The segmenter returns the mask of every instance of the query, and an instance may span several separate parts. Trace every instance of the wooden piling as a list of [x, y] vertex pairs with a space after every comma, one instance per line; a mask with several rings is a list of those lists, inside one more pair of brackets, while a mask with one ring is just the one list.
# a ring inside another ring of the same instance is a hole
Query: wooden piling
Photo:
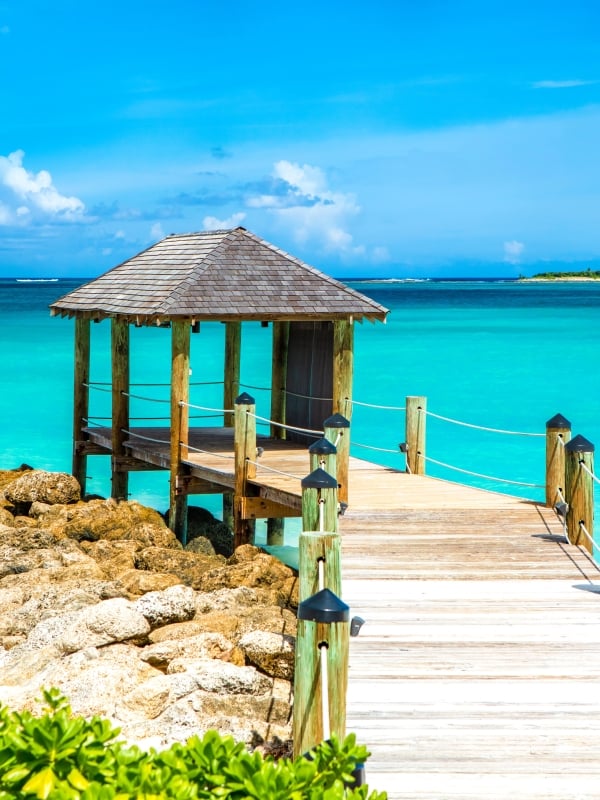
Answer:
[[[234, 407], [235, 399], [239, 393], [241, 354], [241, 321], [232, 321], [225, 324], [224, 388], [223, 395], [224, 427], [234, 427]], [[222, 498], [222, 517], [225, 524], [232, 529], [234, 525], [234, 495], [229, 492], [224, 492]]]
[[125, 433], [129, 428], [129, 326], [127, 321], [121, 318], [111, 318], [111, 357], [112, 379], [112, 425], [111, 442], [112, 456], [111, 477], [112, 481], [111, 492], [112, 498], [119, 500], [128, 499], [128, 472], [121, 467], [117, 468], [118, 460], [127, 455], [123, 444], [129, 434]]
[[[284, 425], [286, 421], [286, 389], [290, 323], [287, 321], [273, 322], [272, 355], [271, 393], [271, 420]], [[267, 545], [284, 545], [284, 538], [285, 522], [283, 518], [268, 518], [267, 523]], [[270, 434], [272, 438], [286, 440], [286, 429], [280, 425], [270, 424]]]
[[235, 478], [234, 501], [234, 547], [253, 542], [254, 521], [243, 517], [243, 499], [248, 496], [247, 481], [256, 475], [255, 461], [257, 456], [256, 435], [255, 400], [248, 394], [244, 392], [235, 399], [234, 438]]
[[324, 438], [331, 442], [336, 448], [335, 463], [335, 470], [326, 468], [326, 470], [336, 477], [338, 482], [338, 498], [339, 502], [347, 504], [349, 500], [348, 484], [350, 448], [350, 423], [348, 419], [341, 414], [335, 413], [324, 421]]
[[[293, 717], [293, 735], [294, 757], [307, 752], [333, 733], [342, 739], [346, 732], [346, 701], [348, 674], [349, 630], [349, 609], [335, 594], [326, 589], [300, 603], [298, 611]], [[327, 686], [328, 692], [324, 704], [323, 689], [322, 657], [321, 653], [324, 648], [326, 656]]]
[[73, 412], [73, 451], [72, 470], [73, 476], [79, 481], [82, 497], [86, 492], [87, 468], [87, 456], [84, 450], [85, 442], [88, 437], [83, 432], [83, 428], [88, 425], [89, 405], [90, 353], [90, 320], [83, 317], [76, 317], [75, 322], [74, 397]]
[[[333, 339], [333, 398], [332, 415], [340, 414], [349, 421], [352, 415], [353, 359], [353, 319], [339, 320], [334, 322]], [[342, 436], [337, 445], [337, 477], [340, 488], [339, 500], [348, 503], [348, 479], [350, 448], [350, 431], [349, 426], [342, 430]]]
[[426, 409], [427, 399], [423, 396], [407, 396], [406, 401], [405, 433], [407, 469], [411, 474], [425, 475], [426, 417]]
[[170, 501], [169, 524], [179, 541], [185, 545], [187, 541], [187, 512], [188, 504], [187, 493], [178, 490], [178, 479], [183, 475], [182, 459], [186, 458], [189, 430], [189, 383], [190, 339], [191, 329], [190, 320], [172, 320], [171, 329], [171, 413], [170, 442]]
[[338, 532], [338, 516], [337, 479], [319, 467], [302, 480], [302, 522], [304, 531], [323, 531]]
[[562, 414], [557, 414], [546, 422], [546, 505], [553, 508], [560, 499], [559, 490], [564, 496], [565, 490], [565, 446], [571, 438], [571, 423]]
[[582, 436], [578, 435], [569, 441], [565, 447], [566, 468], [565, 477], [565, 497], [568, 504], [566, 519], [568, 538], [571, 543], [585, 547], [589, 552], [593, 554], [593, 545], [581, 529], [582, 523], [593, 539], [594, 505], [594, 483], [593, 479], [584, 466], [593, 474], [594, 468], [594, 445]]

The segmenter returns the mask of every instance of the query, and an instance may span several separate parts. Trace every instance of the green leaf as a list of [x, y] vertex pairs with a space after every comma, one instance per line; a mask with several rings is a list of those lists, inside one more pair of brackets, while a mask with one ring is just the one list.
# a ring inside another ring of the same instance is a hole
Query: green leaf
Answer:
[[55, 776], [52, 768], [48, 766], [31, 777], [22, 788], [22, 792], [35, 794], [41, 800], [46, 800], [55, 785]]

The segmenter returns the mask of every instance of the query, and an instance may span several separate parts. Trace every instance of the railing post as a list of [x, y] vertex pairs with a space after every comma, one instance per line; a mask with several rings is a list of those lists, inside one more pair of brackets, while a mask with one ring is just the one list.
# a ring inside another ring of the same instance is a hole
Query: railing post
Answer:
[[580, 528], [582, 523], [593, 539], [593, 480], [590, 474], [581, 467], [585, 466], [593, 474], [593, 461], [594, 445], [582, 436], [578, 435], [568, 442], [565, 447], [566, 464], [565, 497], [568, 507], [566, 518], [567, 530], [569, 541], [573, 544], [584, 546], [589, 552], [593, 554], [593, 544]]
[[171, 323], [171, 394], [170, 403], [171, 407], [170, 446], [170, 500], [169, 525], [183, 546], [187, 543], [188, 494], [181, 490], [179, 482], [184, 470], [181, 461], [188, 456], [189, 420], [189, 374], [191, 325], [189, 319], [173, 319]]
[[349, 644], [349, 607], [331, 590], [324, 588], [299, 604], [294, 689], [293, 722], [293, 744], [295, 757], [306, 753], [333, 733], [343, 740], [346, 730], [346, 704]]
[[118, 500], [128, 500], [128, 472], [119, 466], [119, 459], [127, 454], [123, 444], [128, 436], [125, 432], [129, 427], [129, 324], [125, 319], [114, 317], [111, 321], [111, 352], [112, 374], [112, 436], [111, 445], [112, 455], [111, 476], [112, 480], [111, 497]]
[[[337, 478], [336, 458], [337, 460], [337, 450], [334, 444], [327, 438], [321, 438], [309, 446], [310, 464], [311, 472], [319, 468], [319, 467], [333, 477]], [[339, 484], [338, 486], [338, 498], [339, 496]]]
[[565, 450], [564, 445], [571, 439], [571, 423], [562, 414], [557, 414], [546, 422], [546, 505], [553, 508], [556, 504], [558, 489], [564, 496], [565, 488]]
[[426, 414], [427, 398], [423, 396], [407, 396], [406, 401], [405, 434], [407, 472], [420, 475], [425, 475], [426, 435]]
[[80, 484], [82, 497], [86, 492], [87, 456], [83, 448], [88, 435], [83, 433], [83, 428], [88, 425], [89, 403], [90, 353], [90, 320], [86, 318], [76, 317], [75, 322], [75, 350], [74, 383], [73, 441], [73, 474]]
[[[348, 666], [349, 608], [340, 600], [341, 588], [341, 543], [337, 528], [337, 480], [318, 466], [302, 482], [303, 529], [299, 541], [299, 598], [293, 716], [293, 739], [295, 756], [305, 753], [333, 732], [342, 738], [345, 734], [347, 678]], [[311, 459], [325, 454], [311, 453]], [[333, 446], [328, 442], [323, 448], [329, 449]]]
[[348, 485], [349, 473], [350, 439], [350, 423], [348, 419], [339, 413], [335, 413], [324, 421], [324, 437], [334, 444], [336, 448], [336, 471], [327, 470], [337, 478], [338, 484], [338, 498], [340, 502], [348, 504], [349, 489]]
[[234, 500], [234, 546], [237, 547], [252, 541], [254, 532], [254, 521], [243, 517], [243, 500], [247, 495], [247, 480], [256, 476], [256, 467], [254, 463], [257, 454], [256, 437], [255, 400], [245, 392], [235, 399], [234, 432], [234, 453], [235, 475]]

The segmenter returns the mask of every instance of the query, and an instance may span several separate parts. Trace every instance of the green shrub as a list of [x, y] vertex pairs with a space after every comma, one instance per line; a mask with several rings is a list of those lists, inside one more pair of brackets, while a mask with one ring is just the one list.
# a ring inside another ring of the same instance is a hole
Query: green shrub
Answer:
[[66, 699], [55, 689], [43, 692], [47, 708], [41, 717], [0, 707], [0, 800], [35, 798], [42, 800], [160, 800], [203, 800], [208, 797], [223, 800], [366, 800], [386, 800], [386, 793], [368, 793], [368, 787], [352, 787], [352, 771], [368, 757], [367, 749], [356, 744], [354, 735], [350, 735], [342, 743], [333, 737], [313, 750], [310, 756], [276, 761], [257, 752], [249, 753], [244, 745], [210, 730], [202, 739], [194, 735], [185, 745], [177, 743], [166, 750], [145, 752], [116, 740], [118, 733], [108, 722], [97, 717], [87, 720], [73, 715]]

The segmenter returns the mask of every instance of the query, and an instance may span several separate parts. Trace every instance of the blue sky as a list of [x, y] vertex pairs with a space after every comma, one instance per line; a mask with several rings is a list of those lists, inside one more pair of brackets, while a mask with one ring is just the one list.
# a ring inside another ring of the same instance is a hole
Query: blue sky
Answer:
[[575, 269], [600, 266], [600, 4], [595, 0], [527, 1], [395, 0], [302, 2], [174, 0], [83, 3], [79, 1], [0, 0], [0, 274], [95, 276], [171, 233], [241, 225], [323, 270], [338, 276], [438, 276], [527, 274], [549, 268]]

